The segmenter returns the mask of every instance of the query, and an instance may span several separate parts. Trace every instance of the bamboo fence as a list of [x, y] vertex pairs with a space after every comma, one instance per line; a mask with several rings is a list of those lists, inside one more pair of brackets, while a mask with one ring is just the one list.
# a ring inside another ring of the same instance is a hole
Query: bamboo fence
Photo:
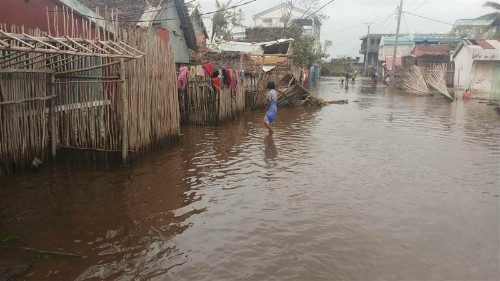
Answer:
[[[57, 30], [61, 26], [54, 17], [53, 36], [65, 36], [55, 38], [49, 33], [15, 27], [8, 29], [6, 25], [0, 24], [0, 47], [4, 47], [0, 53], [0, 175], [7, 174], [30, 167], [34, 159], [40, 159], [43, 163], [51, 151], [54, 158], [58, 148], [74, 151], [84, 151], [94, 153], [121, 153], [124, 161], [131, 155], [141, 154], [180, 135], [180, 118], [172, 51], [161, 40], [141, 30], [122, 30], [113, 38], [107, 31], [92, 27], [92, 23], [76, 20], [71, 17], [69, 11], [65, 11], [63, 30]], [[32, 45], [18, 38], [36, 39]], [[67, 34], [82, 36], [74, 39]], [[143, 59], [136, 59], [139, 52]], [[48, 17], [49, 24], [53, 20]], [[12, 35], [18, 34], [19, 38]]]
[[245, 93], [243, 83], [238, 83], [235, 90], [228, 87], [223, 86], [221, 90], [217, 91], [213, 89], [210, 79], [205, 78], [201, 78], [196, 80], [190, 80], [185, 91], [179, 90], [179, 104], [182, 124], [215, 125], [231, 119], [245, 110]]
[[407, 93], [418, 95], [429, 95], [429, 89], [425, 80], [425, 77], [421, 68], [417, 66], [413, 66], [404, 73], [403, 80], [403, 87]]
[[122, 34], [123, 40], [128, 44], [142, 50], [145, 54], [144, 59], [131, 61], [126, 65], [125, 70], [127, 89], [127, 101], [129, 114], [128, 121], [128, 130], [130, 149], [137, 151], [147, 151], [150, 147], [162, 144], [180, 136], [180, 119], [179, 104], [177, 93], [175, 65], [171, 48], [155, 36], [150, 36], [140, 30], [124, 30]]

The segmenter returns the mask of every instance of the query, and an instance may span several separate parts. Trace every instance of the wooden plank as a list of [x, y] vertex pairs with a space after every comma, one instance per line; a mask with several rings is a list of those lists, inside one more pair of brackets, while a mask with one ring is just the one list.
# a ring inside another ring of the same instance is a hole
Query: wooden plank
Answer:
[[27, 99], [23, 99], [12, 101], [6, 101], [0, 102], [0, 105], [11, 105], [16, 104], [33, 101], [43, 101], [55, 98], [57, 96], [55, 95], [50, 95], [52, 96], [36, 97]]
[[40, 73], [53, 74], [54, 72], [53, 70], [41, 69], [0, 69], [0, 74], [13, 73]]

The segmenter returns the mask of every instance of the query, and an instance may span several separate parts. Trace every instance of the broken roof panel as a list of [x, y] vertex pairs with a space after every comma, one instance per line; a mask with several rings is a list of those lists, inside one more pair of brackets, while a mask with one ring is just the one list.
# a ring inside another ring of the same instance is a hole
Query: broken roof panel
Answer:
[[212, 44], [208, 44], [208, 48], [213, 51], [218, 52], [226, 51], [231, 52], [239, 52], [247, 54], [258, 55], [260, 55], [264, 53], [264, 49], [259, 45], [251, 43], [243, 42], [222, 41], [222, 42]]

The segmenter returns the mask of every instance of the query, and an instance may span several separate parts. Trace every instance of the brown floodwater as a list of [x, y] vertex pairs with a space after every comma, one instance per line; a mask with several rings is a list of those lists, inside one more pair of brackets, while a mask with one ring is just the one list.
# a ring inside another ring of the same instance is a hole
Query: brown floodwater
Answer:
[[330, 99], [349, 99], [348, 105], [331, 105], [320, 109], [302, 108], [280, 108], [274, 137], [268, 137], [260, 122], [263, 112], [248, 112], [232, 122], [216, 127], [183, 126], [183, 135], [179, 142], [139, 160], [132, 166], [124, 168], [114, 165], [89, 165], [79, 161], [69, 161], [46, 167], [36, 174], [28, 173], [0, 180], [0, 239], [11, 240], [0, 244], [49, 251], [80, 253], [87, 258], [71, 257], [0, 248], [0, 265], [22, 273], [20, 280], [410, 280], [499, 280], [500, 117], [491, 106], [474, 101], [458, 101], [451, 103], [440, 97], [415, 97], [390, 92], [381, 86], [373, 94], [367, 81], [360, 81], [348, 91], [341, 89], [337, 79], [324, 79], [315, 88], [320, 96]]

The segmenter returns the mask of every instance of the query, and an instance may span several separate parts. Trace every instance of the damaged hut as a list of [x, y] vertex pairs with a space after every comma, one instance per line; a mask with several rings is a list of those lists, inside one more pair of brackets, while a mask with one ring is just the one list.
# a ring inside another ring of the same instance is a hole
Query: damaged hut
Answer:
[[280, 40], [256, 43], [225, 41], [212, 44], [208, 46], [212, 52], [229, 54], [228, 53], [244, 54], [248, 59], [245, 65], [246, 68], [244, 86], [245, 85], [246, 106], [253, 109], [265, 106], [265, 88], [268, 81], [272, 80], [279, 86], [284, 76], [291, 75], [299, 80], [301, 75], [298, 67], [294, 66], [293, 59], [293, 46], [294, 39], [280, 39]]
[[59, 150], [122, 155], [123, 161], [180, 135], [178, 103], [175, 93], [175, 70], [170, 48], [159, 40], [137, 30], [131, 31], [124, 30], [114, 34], [94, 27], [91, 22], [74, 20], [69, 10], [64, 10], [65, 26], [58, 30], [57, 19], [48, 18], [47, 22], [55, 24], [45, 32], [1, 25], [0, 32], [0, 120], [0, 175], [28, 168], [35, 158], [44, 161], [51, 155], [54, 160]]

